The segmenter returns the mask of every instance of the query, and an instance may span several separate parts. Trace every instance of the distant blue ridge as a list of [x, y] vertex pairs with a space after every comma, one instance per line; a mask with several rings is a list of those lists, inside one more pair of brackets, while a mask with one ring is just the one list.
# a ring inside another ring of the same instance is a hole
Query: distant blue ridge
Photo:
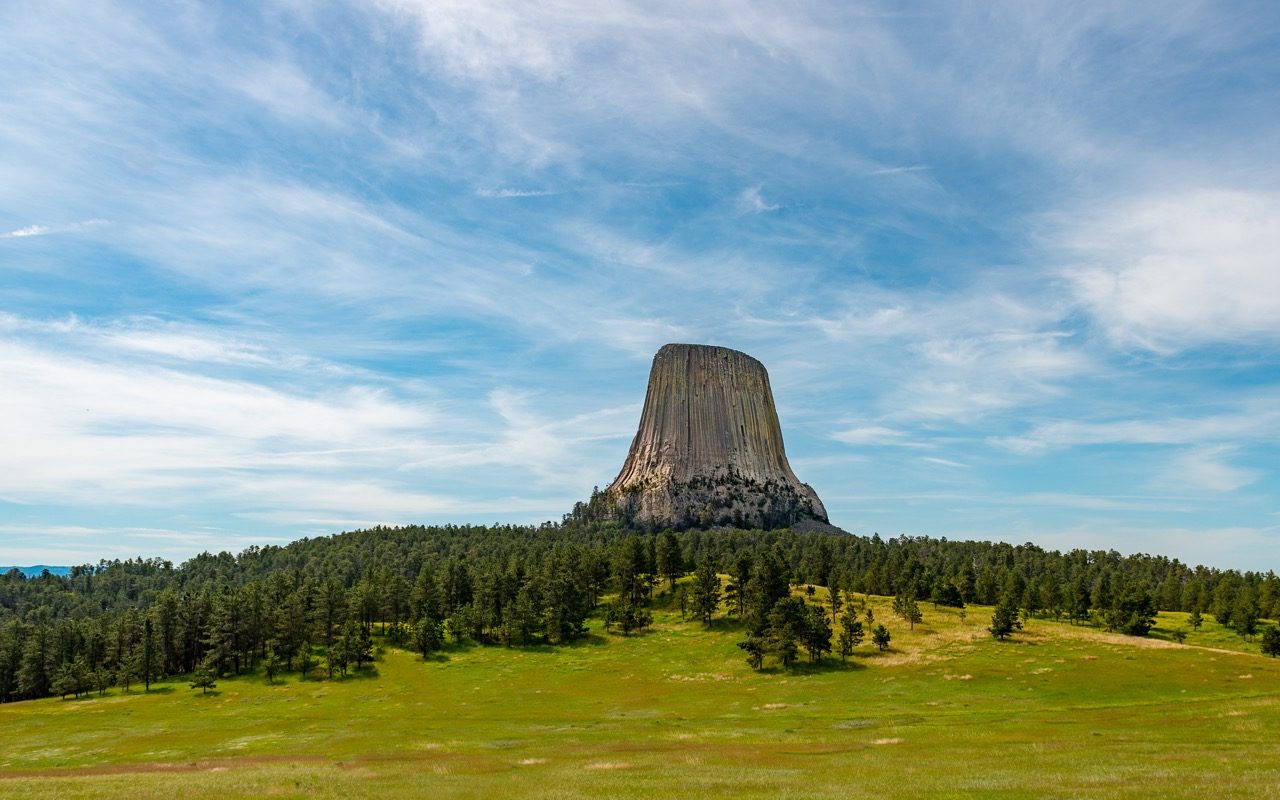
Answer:
[[70, 573], [72, 567], [66, 566], [60, 566], [36, 565], [35, 566], [23, 567], [0, 566], [0, 575], [5, 574], [11, 570], [16, 568], [28, 578], [38, 577], [46, 570], [54, 575], [65, 576]]

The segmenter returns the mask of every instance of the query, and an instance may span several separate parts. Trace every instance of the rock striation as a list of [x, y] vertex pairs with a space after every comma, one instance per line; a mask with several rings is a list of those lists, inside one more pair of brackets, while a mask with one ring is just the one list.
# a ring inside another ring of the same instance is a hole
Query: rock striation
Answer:
[[620, 473], [600, 498], [628, 523], [651, 528], [710, 527], [716, 525], [769, 528], [790, 526], [808, 519], [826, 525], [826, 509], [812, 488], [797, 479], [787, 460], [767, 372], [758, 360], [737, 350], [705, 345], [667, 344], [655, 354], [638, 430]]

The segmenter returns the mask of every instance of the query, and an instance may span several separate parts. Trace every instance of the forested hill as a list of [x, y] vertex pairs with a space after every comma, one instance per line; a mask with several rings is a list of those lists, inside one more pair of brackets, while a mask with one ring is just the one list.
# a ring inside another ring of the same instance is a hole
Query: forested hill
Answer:
[[273, 658], [289, 667], [337, 641], [347, 624], [366, 634], [377, 626], [425, 651], [445, 635], [506, 644], [562, 641], [581, 635], [603, 597], [615, 597], [606, 616], [622, 625], [644, 618], [643, 607], [655, 586], [692, 572], [729, 575], [724, 601], [729, 612], [761, 620], [787, 583], [837, 587], [843, 591], [900, 596], [951, 604], [1009, 602], [1031, 615], [1050, 614], [1145, 633], [1130, 621], [1158, 609], [1206, 612], [1251, 634], [1259, 619], [1280, 613], [1280, 580], [1275, 575], [1194, 567], [1160, 556], [1077, 550], [1062, 554], [1027, 545], [906, 537], [891, 539], [811, 532], [724, 529], [653, 533], [625, 531], [612, 524], [577, 522], [571, 516], [563, 525], [374, 528], [232, 553], [202, 554], [178, 566], [160, 559], [119, 560], [74, 567], [66, 577], [48, 574], [29, 579], [14, 569], [0, 577], [0, 701], [53, 693], [60, 670], [72, 669], [117, 680], [190, 672], [203, 663], [218, 673], [237, 672]]
[[37, 577], [46, 571], [52, 574], [57, 575], [64, 576], [69, 574], [71, 568], [66, 566], [35, 565], [30, 567], [14, 566], [0, 566], [0, 576], [12, 570], [16, 570], [28, 577]]

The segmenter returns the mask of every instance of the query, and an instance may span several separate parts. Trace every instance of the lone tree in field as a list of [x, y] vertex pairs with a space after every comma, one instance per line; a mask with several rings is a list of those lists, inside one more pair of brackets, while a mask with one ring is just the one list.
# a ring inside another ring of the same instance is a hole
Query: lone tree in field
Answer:
[[1203, 624], [1203, 616], [1198, 608], [1192, 611], [1188, 618], [1188, 622], [1192, 628], [1194, 630], [1198, 631]]
[[874, 644], [880, 651], [884, 651], [889, 647], [891, 639], [891, 635], [888, 629], [883, 624], [879, 624], [872, 632], [872, 639]]
[[1011, 635], [1015, 629], [1021, 629], [1022, 625], [1019, 619], [1018, 610], [1016, 603], [1010, 594], [1003, 594], [993, 612], [991, 625], [989, 630], [993, 637], [1002, 640]]
[[191, 689], [198, 688], [202, 688], [202, 694], [206, 694], [209, 689], [216, 687], [216, 681], [218, 677], [216, 669], [209, 659], [205, 659], [197, 667], [193, 673], [190, 685]]

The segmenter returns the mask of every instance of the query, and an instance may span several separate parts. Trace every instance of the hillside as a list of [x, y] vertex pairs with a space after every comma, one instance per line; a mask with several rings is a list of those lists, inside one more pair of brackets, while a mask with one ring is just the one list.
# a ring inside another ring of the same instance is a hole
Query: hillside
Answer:
[[[392, 648], [372, 668], [342, 680], [299, 682], [295, 673], [269, 686], [260, 673], [222, 679], [208, 696], [181, 681], [76, 700], [49, 699], [0, 706], [6, 745], [0, 759], [0, 795], [27, 798], [127, 797], [570, 797], [929, 797], [1254, 798], [1280, 783], [1275, 743], [1280, 735], [1280, 661], [1225, 649], [1211, 623], [1183, 646], [1035, 619], [1010, 641], [996, 642], [985, 632], [992, 609], [972, 605], [965, 612], [923, 605], [924, 620], [912, 630], [892, 616], [889, 598], [872, 597], [871, 609], [893, 629], [893, 646], [882, 654], [864, 642], [846, 667], [829, 656], [822, 665], [752, 671], [735, 645], [743, 632], [732, 621], [682, 622], [668, 595], [660, 595], [651, 630], [629, 636], [601, 633], [600, 619], [592, 619], [590, 636], [564, 647], [504, 648], [453, 644], [429, 660]], [[1162, 614], [1156, 634], [1183, 622]]]

